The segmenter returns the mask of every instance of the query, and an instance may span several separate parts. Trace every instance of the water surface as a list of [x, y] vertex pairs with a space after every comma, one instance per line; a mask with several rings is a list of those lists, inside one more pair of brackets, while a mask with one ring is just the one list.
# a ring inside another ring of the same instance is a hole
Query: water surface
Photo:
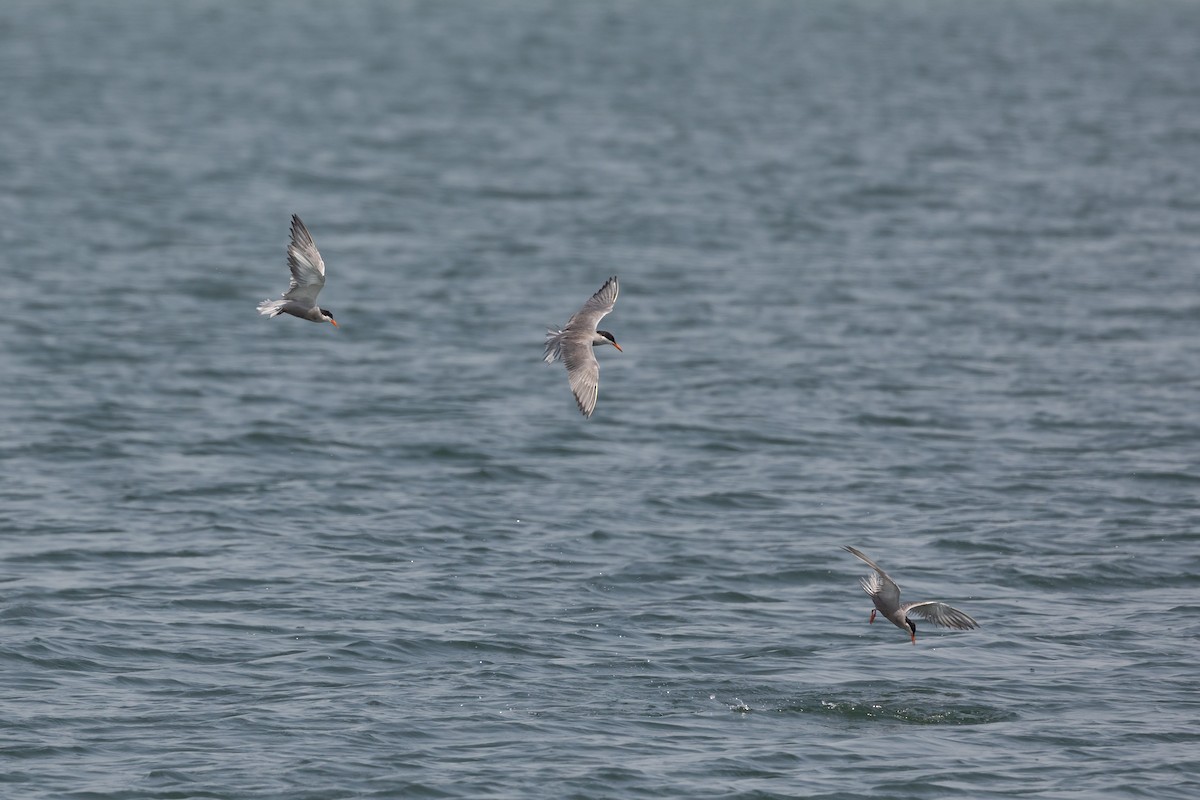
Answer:
[[[698, 798], [1193, 797], [1200, 788], [1195, 727], [1200, 503], [1197, 300], [1200, 7], [1186, 2], [443, 3], [121, 2], [10, 2], [0, 9], [0, 235], [5, 273], [0, 355], [0, 660], [4, 796], [25, 798], [678, 797]], [[561, 322], [614, 273], [623, 293], [607, 324], [625, 351], [605, 349], [596, 417], [578, 416], [562, 368], [540, 364], [542, 330]], [[969, 634], [921, 627], [916, 647], [891, 625], [871, 625], [846, 542], [872, 554], [915, 598], [948, 600], [982, 622]], [[290, 214], [305, 218], [328, 264], [327, 304], [343, 327], [258, 318], [254, 305], [286, 287], [284, 251]]]

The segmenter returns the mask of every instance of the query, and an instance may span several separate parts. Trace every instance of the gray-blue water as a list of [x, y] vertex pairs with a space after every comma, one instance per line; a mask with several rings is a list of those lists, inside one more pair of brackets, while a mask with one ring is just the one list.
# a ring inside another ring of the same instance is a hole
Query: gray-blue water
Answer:
[[[1188, 2], [216, 2], [11, 2], [0, 5], [0, 590], [0, 795], [6, 798], [738, 798], [1194, 798], [1200, 791], [1197, 646], [1200, 634], [1200, 4]], [[544, 327], [560, 323], [614, 273], [622, 296], [605, 323], [625, 349], [604, 348], [596, 417], [578, 416], [562, 368], [540, 363]], [[981, 621], [977, 632], [920, 629], [916, 647], [891, 624], [871, 625], [848, 542], [877, 558], [915, 599], [945, 599]], [[328, 265], [327, 304], [343, 327], [258, 317], [254, 305], [286, 288], [285, 245], [292, 212], [306, 220]]]

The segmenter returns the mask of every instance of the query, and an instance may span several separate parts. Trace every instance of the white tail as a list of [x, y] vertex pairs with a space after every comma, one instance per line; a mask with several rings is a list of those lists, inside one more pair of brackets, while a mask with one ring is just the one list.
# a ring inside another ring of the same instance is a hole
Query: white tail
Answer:
[[553, 328], [548, 328], [545, 343], [545, 351], [543, 359], [547, 364], [551, 364], [559, 359], [562, 340], [564, 331]]
[[283, 299], [273, 300], [269, 299], [261, 302], [257, 307], [259, 313], [272, 318], [280, 314], [287, 301]]

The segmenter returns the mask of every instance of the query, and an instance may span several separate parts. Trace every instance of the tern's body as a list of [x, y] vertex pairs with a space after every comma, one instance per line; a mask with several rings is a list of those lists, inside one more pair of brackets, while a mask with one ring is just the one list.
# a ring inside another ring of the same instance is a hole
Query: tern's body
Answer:
[[544, 360], [548, 365], [561, 358], [567, 370], [569, 382], [580, 412], [586, 417], [590, 417], [594, 411], [598, 396], [599, 364], [593, 352], [593, 345], [611, 345], [621, 350], [611, 333], [597, 330], [598, 322], [613, 310], [619, 291], [618, 279], [614, 275], [570, 319], [562, 329], [549, 329], [546, 338]]
[[874, 570], [873, 574], [860, 579], [861, 586], [873, 601], [875, 608], [871, 613], [870, 622], [874, 621], [876, 613], [880, 613], [895, 625], [910, 634], [911, 640], [915, 645], [916, 625], [907, 615], [912, 612], [937, 625], [962, 630], [978, 628], [978, 624], [969, 615], [944, 603], [936, 601], [928, 601], [900, 604], [900, 587], [872, 560], [854, 547], [844, 546], [846, 550], [864, 562]]
[[316, 299], [325, 282], [325, 265], [307, 228], [297, 215], [292, 215], [291, 238], [288, 249], [288, 263], [291, 279], [288, 291], [277, 300], [265, 300], [257, 306], [259, 313], [269, 317], [274, 317], [284, 313], [318, 323], [328, 322], [338, 326], [330, 311], [317, 306]]

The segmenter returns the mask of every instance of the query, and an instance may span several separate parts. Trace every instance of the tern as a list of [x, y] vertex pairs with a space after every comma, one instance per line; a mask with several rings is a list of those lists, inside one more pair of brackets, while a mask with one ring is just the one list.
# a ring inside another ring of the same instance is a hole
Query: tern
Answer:
[[562, 329], [549, 329], [546, 336], [544, 360], [548, 365], [561, 358], [567, 370], [569, 382], [580, 412], [589, 419], [593, 414], [598, 396], [599, 364], [593, 352], [593, 345], [610, 345], [621, 351], [612, 334], [596, 328], [599, 321], [613, 310], [619, 291], [618, 278], [613, 276], [573, 315]]
[[291, 225], [291, 240], [288, 247], [288, 264], [291, 274], [289, 289], [277, 300], [264, 300], [257, 307], [260, 314], [271, 317], [284, 313], [318, 323], [328, 322], [337, 327], [337, 323], [328, 309], [323, 309], [316, 305], [316, 299], [325, 283], [325, 265], [307, 228], [298, 216], [293, 213]]
[[916, 625], [908, 615], [912, 612], [937, 625], [960, 630], [978, 629], [978, 623], [967, 614], [944, 603], [936, 601], [928, 601], [900, 604], [900, 588], [890, 576], [872, 560], [854, 547], [844, 546], [845, 550], [857, 557], [873, 569], [874, 573], [860, 579], [861, 586], [871, 598], [875, 606], [871, 612], [869, 622], [873, 623], [878, 611], [896, 626], [909, 633], [914, 646], [916, 638]]

